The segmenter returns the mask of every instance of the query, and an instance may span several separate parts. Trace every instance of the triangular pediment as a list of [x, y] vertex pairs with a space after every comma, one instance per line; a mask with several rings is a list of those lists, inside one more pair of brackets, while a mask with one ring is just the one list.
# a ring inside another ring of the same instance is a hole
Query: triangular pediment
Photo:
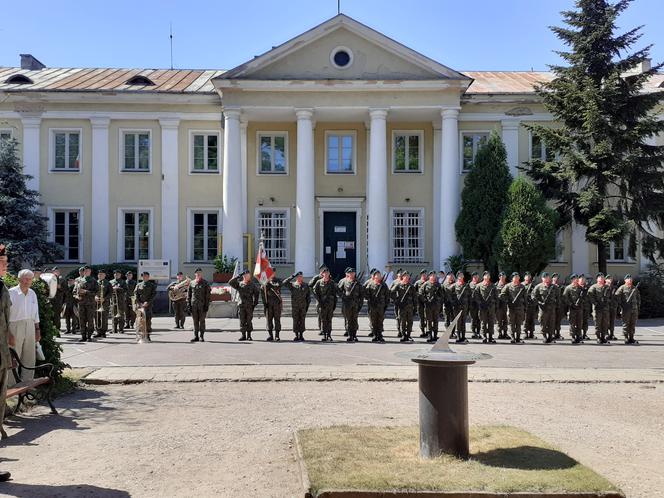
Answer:
[[[216, 79], [223, 80], [397, 80], [463, 80], [472, 81], [468, 77], [429, 58], [354, 20], [346, 15], [340, 14], [291, 40], [225, 73]], [[344, 67], [337, 65], [334, 55], [340, 49], [350, 54], [350, 62]]]

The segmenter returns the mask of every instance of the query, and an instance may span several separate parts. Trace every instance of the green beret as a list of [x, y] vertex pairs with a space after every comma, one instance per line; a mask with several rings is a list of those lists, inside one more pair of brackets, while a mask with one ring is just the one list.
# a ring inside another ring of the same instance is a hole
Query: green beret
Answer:
[[632, 279], [632, 275], [630, 274], [626, 274], [624, 278], [624, 280], [631, 279]]
[[610, 274], [608, 274], [604, 277], [607, 279], [613, 279], [612, 275]]
[[488, 271], [484, 271], [482, 275], [483, 277], [488, 276], [490, 276], [490, 272]]
[[547, 272], [542, 272], [541, 275], [542, 280], [544, 278], [550, 277], [549, 276], [551, 275]]
[[399, 268], [396, 273], [398, 275], [403, 274], [404, 270], [401, 268]]
[[601, 272], [599, 272], [596, 274], [596, 278], [604, 278], [605, 275]]
[[409, 276], [410, 278], [411, 274], [407, 271], [403, 271], [401, 274], [402, 277], [407, 276]]
[[511, 274], [511, 278], [515, 278], [513, 277], [518, 276], [520, 277], [519, 273], [518, 272], [514, 272]]
[[559, 273], [555, 272], [551, 275], [552, 277], [553, 278], [559, 277]]
[[500, 271], [499, 273], [499, 277], [503, 277], [507, 275], [506, 274], [504, 271]]
[[326, 265], [325, 264], [321, 264], [319, 267], [319, 271], [324, 271], [322, 270], [326, 269]]
[[432, 271], [429, 271], [428, 275], [430, 276], [432, 275], [436, 275], [436, 271], [434, 270], [430, 270]]
[[456, 275], [457, 278], [461, 278], [465, 276], [463, 271], [458, 271]]
[[527, 271], [524, 273], [524, 277], [528, 276], [532, 277], [531, 273]]
[[578, 278], [578, 275], [576, 273], [572, 273], [570, 276], [570, 280], [573, 280]]
[[297, 277], [299, 276], [303, 276], [303, 272], [301, 271], [299, 271], [295, 273], [294, 276]]
[[478, 272], [474, 271], [473, 273], [472, 271], [471, 277], [473, 277], [478, 276]]
[[425, 274], [427, 274], [427, 270], [425, 269], [421, 269], [419, 273], [420, 275]]
[[86, 267], [84, 266], [80, 267], [79, 266], [78, 272], [80, 273], [84, 271], [85, 271]]
[[381, 271], [377, 269], [373, 269], [373, 271], [371, 273], [372, 277], [373, 276], [377, 274], [381, 274], [382, 276], [382, 272]]
[[100, 268], [97, 273], [100, 274], [98, 273], [102, 273], [106, 274], [106, 270], [102, 268]]
[[347, 267], [349, 268], [346, 268], [345, 272], [348, 273], [354, 273], [355, 271], [356, 270], [352, 267]]

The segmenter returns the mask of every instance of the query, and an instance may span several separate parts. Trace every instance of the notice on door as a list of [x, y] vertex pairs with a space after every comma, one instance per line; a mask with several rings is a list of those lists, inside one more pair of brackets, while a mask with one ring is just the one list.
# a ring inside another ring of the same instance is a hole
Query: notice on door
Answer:
[[336, 256], [335, 254], [336, 259], [345, 259], [346, 257], [345, 246], [346, 248], [346, 242], [344, 241], [339, 241], [338, 240], [337, 245]]
[[334, 228], [334, 232], [337, 233], [346, 233], [346, 226], [335, 226]]

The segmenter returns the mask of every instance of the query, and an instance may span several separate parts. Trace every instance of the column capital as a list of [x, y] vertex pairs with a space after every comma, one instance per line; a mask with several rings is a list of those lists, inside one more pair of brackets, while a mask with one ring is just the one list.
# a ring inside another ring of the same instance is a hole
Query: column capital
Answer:
[[314, 109], [312, 108], [295, 108], [295, 114], [297, 119], [300, 120], [312, 120], [313, 118], [314, 113]]
[[181, 118], [174, 118], [168, 117], [170, 118], [159, 118], [159, 123], [162, 129], [177, 129], [179, 125], [180, 119]]
[[41, 113], [21, 113], [21, 121], [24, 128], [36, 128], [40, 127], [42, 119]]
[[501, 120], [501, 125], [503, 129], [518, 129], [521, 123], [521, 119], [519, 118], [508, 118]]
[[225, 106], [227, 107], [223, 107], [223, 111], [224, 119], [227, 120], [238, 120], [239, 122], [241, 115], [241, 109], [240, 107], [230, 106]]
[[442, 119], [458, 119], [460, 108], [461, 107], [452, 107], [448, 108], [443, 108], [441, 109], [441, 113]]
[[105, 116], [95, 116], [90, 118], [90, 121], [92, 129], [99, 129], [108, 128], [110, 123], [110, 118]]
[[245, 116], [241, 116], [240, 119], [240, 126], [241, 130], [246, 132], [246, 131], [248, 127], [248, 120]]
[[441, 122], [437, 120], [433, 120], [432, 123], [432, 125], [434, 132], [440, 132], [442, 129], [442, 124]]
[[388, 114], [388, 109], [386, 108], [369, 108], [369, 113], [371, 120], [382, 119], [386, 119]]

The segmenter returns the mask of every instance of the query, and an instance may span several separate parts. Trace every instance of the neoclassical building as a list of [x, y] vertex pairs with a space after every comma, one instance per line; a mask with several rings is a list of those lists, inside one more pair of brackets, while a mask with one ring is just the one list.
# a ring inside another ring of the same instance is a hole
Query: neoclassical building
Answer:
[[[170, 260], [173, 275], [178, 269], [190, 274], [197, 265], [212, 273], [212, 261], [219, 251], [251, 261], [261, 232], [271, 262], [282, 275], [297, 269], [311, 276], [321, 262], [329, 265], [338, 275], [346, 266], [383, 268], [386, 263], [414, 270], [424, 267], [442, 269], [446, 258], [460, 252], [454, 230], [465, 174], [472, 166], [477, 149], [493, 129], [499, 132], [506, 146], [509, 166], [515, 176], [520, 162], [547, 155], [546, 148], [521, 125], [553, 121], [532, 89], [534, 84], [552, 77], [547, 72], [462, 72], [451, 69], [346, 16], [339, 15], [231, 70], [180, 70], [52, 68], [25, 54], [20, 68], [0, 68], [0, 139], [16, 138], [32, 187], [40, 191], [52, 238], [64, 248], [62, 266], [153, 259]], [[562, 272], [592, 272], [597, 266], [597, 249], [585, 242], [583, 227], [574, 226], [558, 234], [557, 255], [549, 269]], [[609, 247], [609, 268], [616, 273], [637, 272], [646, 265], [635, 242], [628, 238]], [[664, 75], [657, 75], [649, 83], [651, 90], [662, 86]]]

